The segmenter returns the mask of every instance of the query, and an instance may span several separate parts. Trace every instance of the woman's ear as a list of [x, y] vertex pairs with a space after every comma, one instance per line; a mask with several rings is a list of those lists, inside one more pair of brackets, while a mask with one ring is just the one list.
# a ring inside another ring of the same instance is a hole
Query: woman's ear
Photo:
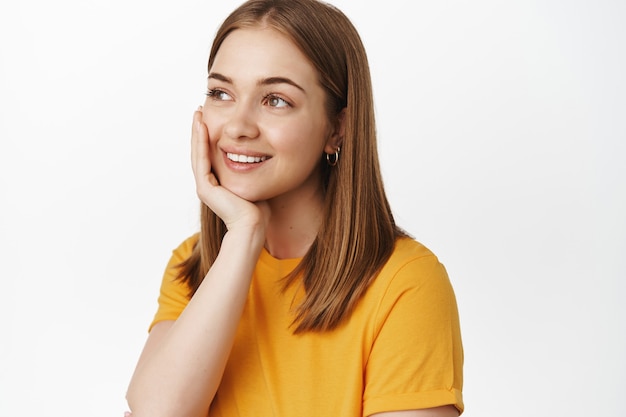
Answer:
[[346, 108], [343, 108], [336, 117], [334, 123], [332, 132], [327, 141], [324, 151], [329, 154], [333, 154], [338, 149], [342, 146], [345, 133], [345, 120]]

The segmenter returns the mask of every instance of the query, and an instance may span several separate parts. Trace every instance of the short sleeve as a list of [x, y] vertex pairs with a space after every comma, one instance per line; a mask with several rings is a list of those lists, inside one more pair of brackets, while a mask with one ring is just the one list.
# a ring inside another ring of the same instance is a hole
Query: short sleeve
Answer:
[[191, 255], [195, 244], [198, 240], [198, 235], [194, 235], [186, 240], [174, 250], [165, 270], [162, 281], [158, 301], [158, 308], [153, 320], [149, 327], [149, 331], [157, 322], [168, 320], [176, 320], [189, 302], [189, 287], [183, 282], [177, 279], [178, 270], [177, 266]]
[[453, 405], [461, 412], [463, 411], [462, 384], [463, 353], [458, 312], [455, 296], [446, 271], [433, 254], [422, 258], [410, 260], [398, 269], [391, 279], [380, 304], [377, 319], [377, 332], [366, 367], [364, 401], [364, 416], [380, 412], [417, 409]]

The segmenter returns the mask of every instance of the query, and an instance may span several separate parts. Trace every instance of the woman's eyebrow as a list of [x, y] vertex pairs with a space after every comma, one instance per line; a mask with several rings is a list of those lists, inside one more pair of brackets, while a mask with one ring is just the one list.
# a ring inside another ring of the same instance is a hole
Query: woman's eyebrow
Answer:
[[292, 80], [288, 78], [284, 77], [267, 77], [269, 78], [265, 78], [258, 81], [257, 85], [262, 86], [270, 85], [275, 84], [288, 84], [293, 86], [297, 88], [303, 92], [306, 93], [306, 91], [298, 84]]
[[[276, 77], [269, 77], [261, 79], [257, 83], [258, 86], [264, 86], [276, 84], [286, 84], [291, 85], [306, 93], [303, 87], [302, 87], [294, 81], [286, 77], [274, 76]], [[213, 79], [224, 82], [229, 84], [233, 84], [233, 80], [229, 77], [217, 72], [211, 72], [208, 77], [208, 79]]]
[[210, 72], [208, 76], [208, 79], [214, 79], [231, 84], [233, 84], [232, 79], [222, 74], [214, 72]]

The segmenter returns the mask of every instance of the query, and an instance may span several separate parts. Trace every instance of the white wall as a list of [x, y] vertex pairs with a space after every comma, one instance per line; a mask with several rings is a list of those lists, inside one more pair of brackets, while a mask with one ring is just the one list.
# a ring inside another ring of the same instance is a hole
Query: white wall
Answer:
[[[617, 416], [626, 380], [624, 285], [626, 274], [626, 79], [626, 5], [618, 1], [529, 0], [506, 2], [492, 0], [424, 2], [336, 0], [361, 31], [371, 59], [377, 105], [382, 162], [386, 183], [399, 223], [437, 253], [448, 269], [459, 300], [466, 355], [466, 416], [596, 415]], [[207, 50], [218, 23], [239, 1], [128, 1], [28, 0], [0, 4], [0, 256], [1, 263], [0, 416], [121, 416], [125, 408], [124, 392], [156, 305], [159, 280], [171, 249], [197, 228], [197, 205], [188, 160], [191, 113], [203, 99]]]

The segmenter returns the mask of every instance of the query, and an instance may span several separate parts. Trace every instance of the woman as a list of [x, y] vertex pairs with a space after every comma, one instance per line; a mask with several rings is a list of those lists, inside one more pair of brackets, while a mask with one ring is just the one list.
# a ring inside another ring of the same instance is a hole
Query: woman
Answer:
[[356, 30], [339, 10], [315, 0], [250, 0], [233, 12], [219, 29], [209, 56], [207, 101], [194, 113], [192, 133], [192, 165], [202, 209], [200, 233], [183, 242], [174, 252], [164, 275], [158, 310], [126, 396], [134, 417], [154, 416], [455, 416], [462, 412], [462, 350], [456, 302], [445, 270], [433, 254], [396, 227], [384, 192], [377, 157], [372, 91], [366, 55]]

